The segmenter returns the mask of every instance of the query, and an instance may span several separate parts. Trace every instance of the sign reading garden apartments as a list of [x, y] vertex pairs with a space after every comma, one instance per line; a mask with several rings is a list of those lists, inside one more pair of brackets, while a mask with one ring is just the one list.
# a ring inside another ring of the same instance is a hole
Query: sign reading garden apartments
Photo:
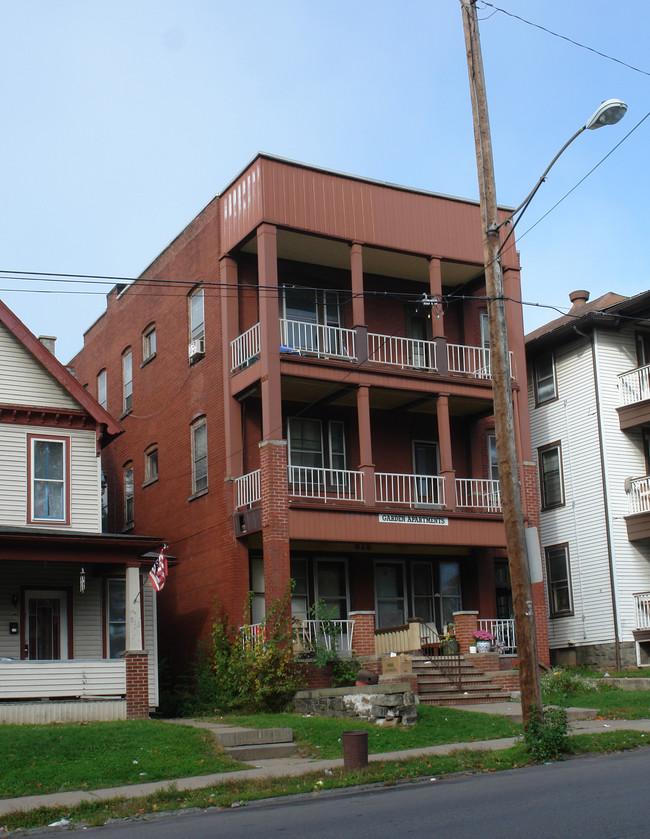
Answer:
[[389, 514], [379, 513], [379, 523], [415, 524], [447, 526], [449, 521], [447, 517], [434, 516], [430, 515], [400, 514]]

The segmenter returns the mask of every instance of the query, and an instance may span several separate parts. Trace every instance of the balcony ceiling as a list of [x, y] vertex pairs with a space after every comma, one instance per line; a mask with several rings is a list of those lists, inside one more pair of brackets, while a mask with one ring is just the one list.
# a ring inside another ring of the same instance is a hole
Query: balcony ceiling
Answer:
[[[282, 401], [311, 406], [308, 416], [317, 416], [330, 407], [356, 409], [356, 386], [352, 384], [302, 379], [284, 376], [282, 380]], [[436, 416], [436, 394], [426, 395], [404, 389], [375, 388], [370, 388], [370, 407], [372, 411], [386, 411], [397, 414], [406, 412]], [[456, 417], [468, 417], [474, 415], [492, 415], [492, 402], [488, 399], [457, 397], [451, 395], [449, 399], [450, 415]]]
[[[278, 258], [299, 262], [330, 267], [350, 271], [350, 248], [347, 242], [300, 233], [295, 231], [279, 229], [277, 235]], [[423, 256], [371, 247], [363, 247], [364, 273], [415, 281], [429, 284], [429, 271], [428, 260]], [[444, 286], [453, 287], [464, 284], [481, 272], [482, 266], [442, 261], [442, 281]], [[253, 236], [242, 247], [243, 252], [257, 254], [257, 239]]]

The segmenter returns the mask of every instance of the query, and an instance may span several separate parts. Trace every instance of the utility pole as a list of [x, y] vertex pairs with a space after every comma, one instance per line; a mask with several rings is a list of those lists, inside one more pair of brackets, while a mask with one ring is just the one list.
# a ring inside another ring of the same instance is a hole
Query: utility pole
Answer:
[[511, 580], [522, 710], [524, 727], [532, 716], [541, 714], [542, 705], [530, 576], [523, 518], [522, 498], [516, 450], [514, 416], [502, 268], [499, 254], [500, 236], [490, 129], [476, 6], [476, 0], [461, 0], [473, 118], [479, 187], [490, 342], [490, 358], [499, 480]]

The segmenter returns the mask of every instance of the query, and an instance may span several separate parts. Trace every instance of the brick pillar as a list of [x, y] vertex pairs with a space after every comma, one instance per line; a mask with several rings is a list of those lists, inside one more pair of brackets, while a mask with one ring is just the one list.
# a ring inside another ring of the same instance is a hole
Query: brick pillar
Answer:
[[349, 619], [354, 621], [353, 640], [353, 648], [356, 656], [360, 658], [371, 657], [375, 657], [375, 615], [374, 611], [353, 611], [349, 613]]
[[456, 509], [455, 472], [453, 465], [449, 409], [449, 394], [441, 393], [438, 397], [436, 404], [440, 461], [440, 474], [445, 478], [445, 505], [447, 509], [452, 511]]
[[372, 450], [369, 394], [370, 388], [367, 384], [360, 384], [357, 391], [357, 406], [358, 432], [360, 459], [359, 470], [363, 472], [363, 478], [364, 500], [367, 506], [375, 505], [375, 473]]
[[[441, 259], [432, 256], [429, 260], [429, 278], [430, 294], [434, 297], [442, 299]], [[434, 340], [445, 337], [444, 317], [442, 309], [442, 305], [438, 307], [432, 307], [432, 335]], [[445, 373], [446, 371], [446, 352], [445, 354]]]
[[285, 595], [290, 578], [290, 561], [288, 507], [287, 462], [287, 445], [285, 440], [268, 440], [260, 443], [260, 450], [262, 526], [262, 536], [265, 594], [267, 610], [271, 603]]
[[126, 666], [126, 695], [127, 719], [147, 719], [149, 715], [149, 694], [148, 677], [149, 669], [147, 652], [143, 650], [132, 651], [128, 650], [122, 653]]
[[455, 630], [455, 637], [459, 644], [461, 654], [467, 654], [469, 651], [469, 646], [475, 646], [476, 640], [472, 634], [478, 627], [478, 611], [461, 611], [453, 613]]

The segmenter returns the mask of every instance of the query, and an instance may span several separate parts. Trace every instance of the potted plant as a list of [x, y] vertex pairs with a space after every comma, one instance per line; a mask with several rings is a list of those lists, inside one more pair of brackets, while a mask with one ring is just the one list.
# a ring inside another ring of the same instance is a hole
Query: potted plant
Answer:
[[495, 639], [493, 635], [487, 630], [478, 629], [473, 632], [472, 635], [476, 640], [477, 653], [489, 652]]
[[459, 644], [455, 636], [455, 629], [454, 624], [448, 624], [446, 632], [442, 637], [441, 641], [442, 653], [444, 655], [458, 655], [460, 649]]

